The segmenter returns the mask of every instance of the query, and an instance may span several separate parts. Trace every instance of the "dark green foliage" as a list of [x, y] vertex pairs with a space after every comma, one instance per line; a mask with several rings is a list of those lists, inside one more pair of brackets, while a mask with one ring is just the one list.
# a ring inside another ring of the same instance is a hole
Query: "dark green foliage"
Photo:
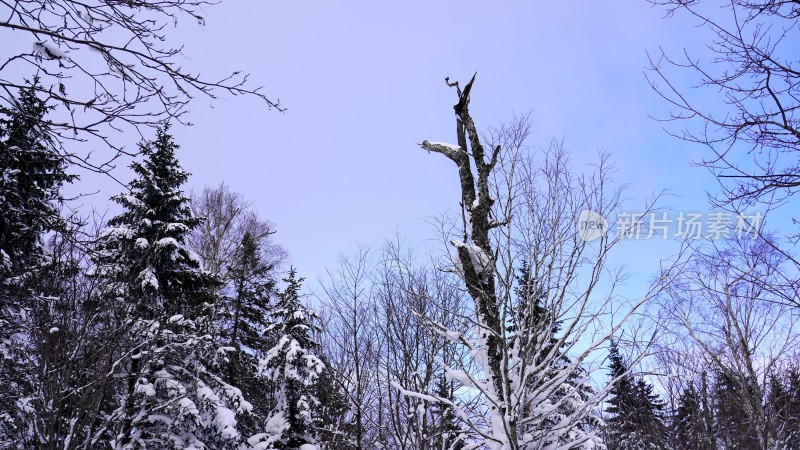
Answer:
[[294, 450], [305, 444], [312, 444], [316, 442], [314, 419], [319, 403], [315, 396], [314, 386], [325, 366], [318, 356], [319, 348], [314, 336], [320, 331], [317, 322], [316, 314], [301, 303], [300, 289], [303, 278], [298, 279], [293, 268], [284, 280], [287, 284], [285, 288], [278, 296], [278, 301], [272, 313], [273, 323], [269, 330], [275, 335], [277, 342], [266, 354], [260, 364], [276, 387], [276, 406], [266, 425], [269, 434], [268, 439], [272, 449]]
[[[547, 401], [558, 405], [553, 412], [532, 423], [518, 426], [518, 434], [533, 436], [533, 441], [544, 439], [549, 445], [558, 444], [547, 437], [549, 430], [555, 430], [565, 417], [570, 417], [583, 407], [595, 392], [586, 381], [586, 372], [579, 366], [575, 365], [565, 351], [569, 343], [561, 340], [559, 335], [561, 324], [547, 304], [547, 292], [534, 277], [532, 269], [527, 261], [522, 261], [517, 278], [515, 314], [515, 323], [508, 328], [521, 355], [527, 354], [528, 362], [544, 368], [534, 373], [526, 372], [526, 380], [534, 397], [534, 401], [526, 404], [522, 416], [528, 418], [531, 410], [541, 407], [541, 393], [546, 391]], [[595, 416], [588, 414], [579, 421], [569, 433], [563, 433], [558, 439], [560, 444], [566, 441], [579, 441], [585, 438], [588, 431], [599, 428], [600, 423]], [[551, 387], [555, 378], [561, 380], [557, 386]], [[552, 437], [560, 434], [551, 432]]]
[[326, 366], [319, 375], [315, 385], [315, 395], [319, 405], [316, 411], [314, 427], [316, 431], [318, 444], [322, 450], [354, 450], [356, 447], [354, 443], [355, 428], [350, 411], [350, 406], [347, 400], [347, 393], [342, 389], [341, 381], [337, 379], [330, 365], [324, 356], [320, 354], [320, 360]]
[[43, 232], [59, 227], [60, 218], [54, 202], [61, 200], [59, 191], [63, 184], [72, 181], [75, 177], [65, 173], [67, 162], [51, 146], [44, 115], [51, 109], [36, 97], [34, 85], [39, 82], [35, 78], [33, 86], [20, 92], [17, 108], [12, 110], [0, 106], [0, 280], [5, 281], [10, 277], [22, 275], [36, 265], [43, 256], [43, 250], [40, 241]]
[[[433, 431], [437, 449], [448, 450], [462, 450], [466, 445], [465, 439], [466, 435], [459, 425], [458, 420], [452, 406], [442, 403], [437, 403], [432, 405], [437, 422], [434, 431]], [[455, 399], [453, 393], [453, 381], [448, 381], [444, 375], [438, 379], [436, 386], [436, 396], [453, 402]]]
[[771, 378], [766, 408], [770, 411], [770, 419], [769, 429], [782, 450], [800, 450], [800, 366], [793, 363], [783, 375], [776, 374]]
[[708, 409], [708, 399], [704, 397], [704, 390], [700, 392], [696, 389], [694, 383], [690, 383], [688, 387], [683, 390], [680, 395], [677, 408], [673, 415], [672, 426], [673, 448], [680, 448], [688, 450], [716, 450], [713, 427], [711, 420], [711, 413]]
[[[752, 398], [755, 386], [750, 382], [742, 383], [740, 378], [724, 372], [717, 372], [716, 377], [716, 383], [714, 390], [715, 430], [723, 448], [728, 449], [746, 450], [760, 448], [761, 442], [756, 425], [752, 417], [746, 410], [748, 406], [745, 402]], [[762, 399], [757, 400], [760, 404]]]
[[51, 302], [51, 296], [41, 291], [48, 286], [40, 285], [37, 275], [48, 262], [47, 253], [42, 243], [43, 233], [63, 228], [56, 203], [61, 200], [60, 190], [64, 183], [70, 182], [76, 177], [66, 174], [66, 161], [52, 147], [45, 116], [51, 108], [36, 96], [37, 78], [29, 88], [21, 90], [15, 108], [0, 107], [0, 449], [9, 441], [21, 446], [33, 446], [36, 407], [32, 402], [37, 390], [37, 360], [32, 353], [41, 336], [39, 327], [45, 326], [43, 320]]
[[235, 290], [231, 297], [223, 298], [219, 310], [217, 327], [220, 341], [233, 349], [228, 355], [228, 360], [225, 364], [224, 373], [226, 382], [241, 389], [244, 396], [253, 406], [252, 414], [245, 418], [242, 429], [250, 436], [262, 431], [262, 423], [274, 405], [274, 387], [260, 376], [257, 370], [259, 358], [263, 357], [264, 351], [274, 345], [274, 335], [264, 332], [269, 326], [270, 305], [275, 286], [272, 276], [272, 266], [264, 263], [259, 255], [260, 247], [258, 239], [247, 231], [243, 237], [234, 262], [229, 270], [231, 282]]
[[[220, 348], [212, 338], [214, 317], [218, 307], [216, 292], [220, 281], [201, 269], [199, 260], [186, 246], [187, 235], [200, 223], [192, 214], [186, 197], [180, 189], [188, 178], [175, 157], [176, 145], [165, 126], [158, 130], [156, 140], [140, 145], [144, 161], [131, 165], [137, 176], [129, 185], [130, 193], [117, 196], [113, 199], [123, 207], [123, 212], [109, 221], [109, 227], [99, 236], [94, 257], [97, 267], [94, 275], [106, 284], [102, 298], [110, 315], [109, 326], [124, 329], [117, 368], [120, 381], [114, 400], [117, 404], [110, 416], [111, 437], [125, 448], [137, 449], [166, 444], [199, 448], [236, 449], [246, 437], [241, 434], [233, 417], [245, 415], [252, 407], [242, 399], [240, 391], [223, 380], [223, 357], [230, 349]], [[217, 422], [217, 417], [226, 417], [224, 427]]]
[[619, 352], [616, 341], [612, 341], [609, 358], [610, 362], [610, 375], [613, 382], [606, 412], [609, 416], [606, 420], [605, 433], [608, 450], [655, 450], [667, 448], [666, 435], [666, 430], [662, 420], [662, 413], [664, 405], [653, 391], [652, 386], [643, 379], [636, 379], [628, 373], [628, 368]]
[[185, 244], [188, 233], [199, 224], [199, 219], [193, 216], [187, 199], [181, 189], [189, 175], [181, 168], [174, 154], [178, 147], [168, 133], [169, 125], [158, 129], [156, 139], [139, 145], [145, 161], [132, 163], [132, 168], [138, 177], [129, 184], [130, 193], [117, 195], [112, 199], [124, 208], [123, 212], [109, 221], [109, 226], [99, 238], [95, 256], [97, 275], [110, 282], [109, 295], [121, 296], [136, 309], [135, 317], [150, 319], [163, 315], [197, 316], [214, 301], [212, 293], [218, 281], [201, 270], [199, 259], [188, 250]]

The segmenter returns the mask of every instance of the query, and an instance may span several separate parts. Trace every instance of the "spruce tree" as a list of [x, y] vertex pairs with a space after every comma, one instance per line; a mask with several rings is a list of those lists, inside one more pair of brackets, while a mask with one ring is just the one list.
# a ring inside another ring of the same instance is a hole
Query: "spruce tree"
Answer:
[[[527, 381], [532, 398], [526, 404], [522, 416], [528, 418], [527, 422], [517, 427], [524, 448], [540, 445], [562, 445], [568, 442], [584, 442], [576, 449], [591, 448], [594, 444], [593, 432], [599, 428], [600, 422], [594, 415], [588, 414], [568, 431], [559, 429], [564, 418], [571, 416], [584, 407], [594, 393], [587, 380], [588, 376], [582, 368], [576, 366], [564, 350], [568, 342], [559, 343], [561, 323], [546, 306], [547, 293], [535, 279], [529, 263], [523, 260], [517, 276], [515, 315], [516, 323], [509, 327], [509, 333], [516, 341], [517, 347], [533, 349], [531, 363], [541, 368], [538, 372], [528, 374]], [[547, 414], [535, 420], [529, 420], [534, 410], [548, 410]], [[538, 394], [543, 391], [549, 392], [547, 398], [543, 398]], [[559, 380], [555, 389], [551, 388], [553, 380]]]
[[770, 419], [769, 429], [776, 443], [775, 447], [784, 450], [800, 450], [800, 369], [797, 364], [792, 364], [785, 373], [775, 374], [771, 377], [769, 393], [767, 397], [765, 408], [770, 411]]
[[200, 222], [192, 214], [186, 197], [180, 188], [189, 178], [174, 155], [177, 148], [166, 125], [157, 131], [157, 139], [140, 145], [144, 161], [134, 163], [132, 167], [137, 176], [129, 185], [129, 192], [112, 198], [123, 207], [123, 212], [109, 221], [109, 227], [99, 236], [94, 257], [96, 265], [95, 275], [106, 282], [103, 299], [111, 316], [109, 323], [126, 331], [117, 356], [121, 382], [115, 396], [116, 406], [109, 417], [110, 438], [122, 449], [196, 448], [236, 449], [244, 440], [237, 427], [237, 417], [252, 408], [242, 397], [239, 389], [224, 381], [220, 364], [227, 349], [218, 345], [210, 335], [217, 306], [215, 293], [218, 281], [200, 268], [199, 259], [186, 248], [187, 235]]
[[31, 448], [36, 432], [37, 415], [41, 411], [34, 402], [41, 383], [37, 378], [37, 359], [34, 355], [38, 340], [32, 333], [43, 325], [40, 312], [47, 310], [51, 297], [39, 289], [37, 272], [42, 271], [48, 260], [42, 241], [43, 233], [59, 228], [62, 222], [56, 205], [60, 200], [60, 188], [75, 178], [66, 173], [67, 162], [55, 151], [50, 138], [45, 116], [51, 108], [36, 96], [37, 78], [29, 87], [21, 90], [15, 108], [0, 107], [0, 449], [11, 444]]
[[274, 405], [274, 387], [263, 379], [257, 371], [258, 361], [265, 351], [274, 344], [273, 334], [263, 332], [269, 326], [270, 306], [274, 292], [275, 283], [272, 274], [273, 266], [264, 263], [259, 253], [261, 249], [259, 239], [247, 231], [243, 237], [229, 270], [229, 274], [234, 291], [230, 297], [224, 297], [219, 312], [216, 327], [220, 342], [231, 348], [224, 370], [225, 382], [240, 388], [244, 396], [253, 406], [252, 414], [248, 415], [242, 423], [244, 431], [250, 436], [262, 431], [258, 420], [265, 417]]
[[314, 427], [315, 411], [319, 404], [314, 388], [319, 376], [324, 369], [324, 364], [318, 356], [319, 348], [314, 335], [320, 331], [317, 323], [317, 316], [312, 310], [302, 305], [300, 297], [300, 289], [303, 279], [298, 279], [293, 268], [285, 280], [287, 286], [278, 296], [278, 303], [272, 313], [273, 323], [268, 330], [276, 335], [276, 344], [267, 351], [260, 365], [268, 379], [273, 383], [276, 389], [276, 405], [266, 423], [266, 434], [261, 442], [251, 442], [259, 448], [290, 450], [305, 450], [317, 448]]
[[695, 387], [693, 382], [681, 392], [678, 401], [678, 405], [672, 419], [672, 431], [674, 447], [689, 450], [715, 450], [713, 430], [709, 429], [706, 418], [709, 412], [705, 410], [706, 402], [701, 398], [701, 394]]
[[606, 420], [605, 429], [606, 443], [608, 450], [658, 450], [666, 448], [666, 430], [661, 417], [664, 405], [653, 391], [652, 386], [643, 379], [636, 379], [629, 374], [628, 368], [619, 352], [617, 342], [612, 340], [610, 352], [610, 374], [613, 382], [606, 412], [610, 415]]
[[22, 89], [16, 107], [12, 109], [0, 106], [0, 281], [5, 287], [16, 277], [23, 277], [44, 260], [44, 248], [40, 240], [43, 233], [58, 227], [61, 220], [55, 203], [60, 200], [60, 190], [63, 184], [73, 181], [75, 176], [66, 174], [67, 161], [53, 147], [44, 116], [51, 108], [36, 96], [37, 78], [29, 88]]
[[314, 427], [317, 433], [317, 440], [320, 450], [356, 450], [354, 437], [354, 424], [347, 396], [341, 385], [341, 381], [336, 379], [336, 375], [323, 354], [318, 357], [324, 365], [324, 369], [320, 373], [315, 384], [315, 395], [319, 403], [315, 416]]
[[[461, 450], [466, 447], [466, 434], [460, 426], [453, 407], [442, 402], [438, 402], [431, 405], [436, 422], [433, 434], [436, 444], [434, 448], [445, 450]], [[438, 380], [436, 384], [436, 397], [454, 402], [453, 387], [453, 380], [447, 380], [443, 374]]]
[[747, 450], [761, 447], [761, 441], [755, 422], [746, 411], [747, 407], [742, 403], [753, 397], [754, 386], [752, 381], [745, 381], [725, 370], [716, 373], [716, 382], [714, 390], [715, 430], [717, 434], [717, 438], [722, 444], [723, 448], [733, 450]]
[[165, 314], [180, 314], [193, 315], [200, 314], [210, 300], [210, 290], [217, 282], [201, 270], [199, 260], [186, 246], [186, 238], [190, 230], [199, 225], [199, 219], [193, 216], [181, 187], [188, 179], [188, 175], [180, 166], [174, 154], [178, 147], [168, 133], [169, 125], [157, 130], [157, 139], [140, 145], [140, 151], [146, 160], [133, 163], [131, 167], [137, 176], [129, 185], [129, 192], [115, 196], [111, 199], [121, 205], [124, 211], [109, 221], [108, 226], [99, 237], [95, 253], [96, 274], [110, 281], [108, 293], [124, 296], [126, 303], [131, 304], [137, 318], [151, 318]]

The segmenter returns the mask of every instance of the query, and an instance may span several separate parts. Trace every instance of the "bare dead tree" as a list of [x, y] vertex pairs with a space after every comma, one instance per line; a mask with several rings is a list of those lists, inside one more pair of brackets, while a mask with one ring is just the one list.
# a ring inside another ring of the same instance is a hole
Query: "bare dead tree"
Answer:
[[[450, 83], [447, 78], [448, 85], [456, 89], [459, 101], [455, 106], [457, 146], [439, 143], [423, 142], [420, 147], [428, 151], [442, 154], [457, 164], [462, 193], [461, 207], [468, 212], [469, 219], [464, 225], [464, 240], [455, 244], [463, 271], [467, 289], [476, 302], [476, 309], [489, 330], [498, 330], [501, 326], [497, 308], [498, 302], [495, 292], [495, 277], [484, 272], [489, 269], [488, 260], [494, 252], [489, 240], [489, 232], [500, 224], [489, 217], [495, 200], [490, 194], [490, 175], [496, 163], [501, 149], [499, 145], [492, 149], [488, 156], [481, 142], [479, 133], [469, 113], [470, 91], [475, 80], [474, 75], [462, 91], [457, 82]], [[494, 385], [498, 393], [502, 391], [501, 368], [501, 357], [499, 353], [499, 342], [500, 336], [490, 332], [486, 336], [487, 353]], [[487, 266], [481, 270], [479, 266], [472, 263], [475, 258], [486, 259]], [[472, 171], [471, 164], [475, 164], [476, 172]], [[473, 242], [476, 247], [472, 248], [468, 242]]]
[[190, 193], [192, 214], [205, 220], [197, 227], [189, 237], [189, 245], [200, 257], [204, 264], [204, 268], [225, 282], [229, 280], [229, 268], [235, 265], [244, 234], [248, 232], [258, 241], [263, 261], [277, 269], [288, 259], [288, 252], [273, 239], [277, 228], [269, 220], [259, 217], [242, 194], [233, 191], [224, 183], [214, 187], [205, 187], [202, 191]]
[[[108, 172], [118, 156], [131, 153], [111, 134], [115, 132], [137, 132], [144, 138], [145, 130], [168, 119], [184, 123], [189, 101], [198, 95], [214, 99], [223, 94], [254, 96], [270, 108], [283, 110], [278, 101], [270, 99], [260, 87], [252, 87], [246, 74], [236, 71], [215, 79], [202, 76], [180, 65], [181, 46], [170, 44], [170, 29], [185, 19], [204, 25], [202, 9], [216, 2], [207, 0], [94, 0], [88, 1], [1, 0], [0, 5], [0, 31], [4, 45], [0, 57], [0, 106], [15, 107], [17, 92], [28, 85], [20, 76], [36, 76], [41, 82], [35, 86], [38, 96], [57, 109], [45, 121], [55, 137], [54, 143], [70, 156], [72, 162], [92, 170]], [[103, 142], [112, 152], [95, 163], [87, 155], [63, 148], [64, 141], [86, 141]]]
[[[403, 394], [453, 406], [471, 434], [471, 445], [506, 450], [554, 448], [592, 448], [600, 440], [590, 415], [608, 391], [608, 384], [594, 389], [586, 387], [598, 365], [589, 365], [611, 337], [621, 331], [639, 309], [675, 275], [670, 264], [641, 297], [625, 300], [614, 292], [626, 274], [608, 266], [609, 255], [629, 230], [614, 235], [605, 225], [591, 243], [577, 229], [580, 214], [589, 210], [603, 217], [613, 217], [621, 206], [621, 189], [612, 186], [613, 167], [605, 153], [589, 174], [574, 170], [562, 142], [554, 141], [541, 155], [530, 152], [526, 145], [530, 127], [529, 116], [520, 116], [509, 124], [490, 131], [483, 142], [468, 109], [475, 77], [463, 89], [446, 79], [448, 86], [455, 88], [459, 100], [455, 106], [457, 145], [424, 141], [421, 148], [446, 156], [456, 164], [461, 188], [462, 226], [442, 233], [455, 249], [453, 272], [459, 276], [474, 308], [474, 315], [460, 318], [463, 331], [429, 320], [428, 326], [466, 350], [467, 359], [442, 368], [477, 400], [464, 404], [398, 387]], [[525, 293], [521, 295], [518, 270], [526, 266]]]

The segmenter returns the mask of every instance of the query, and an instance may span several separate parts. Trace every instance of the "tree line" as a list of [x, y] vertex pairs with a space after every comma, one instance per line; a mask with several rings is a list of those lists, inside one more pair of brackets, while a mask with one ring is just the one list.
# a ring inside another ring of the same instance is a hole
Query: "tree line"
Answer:
[[[554, 141], [542, 156], [526, 151], [530, 120], [520, 116], [479, 138], [468, 109], [472, 79], [464, 89], [448, 81], [458, 96], [458, 144], [423, 142], [422, 147], [452, 159], [458, 168], [462, 186], [461, 215], [441, 217], [437, 224], [445, 251], [422, 258], [399, 236], [376, 251], [362, 249], [331, 268], [314, 297], [305, 297], [297, 270], [285, 267], [286, 252], [274, 240], [275, 226], [251, 211], [245, 199], [224, 185], [188, 195], [182, 190], [189, 176], [180, 166], [168, 123], [157, 129], [155, 139], [142, 141], [126, 191], [111, 198], [122, 211], [99, 226], [59, 211], [61, 188], [75, 180], [64, 157], [47, 145], [48, 133], [36, 121], [49, 110], [33, 89], [20, 91], [20, 110], [3, 110], [2, 129], [2, 371], [0, 425], [1, 448], [134, 449], [138, 448], [275, 449], [423, 449], [514, 448], [704, 449], [797, 448], [800, 398], [792, 308], [770, 277], [781, 277], [781, 254], [759, 240], [736, 241], [667, 266], [642, 299], [622, 300], [612, 290], [625, 274], [608, 271], [607, 257], [622, 241], [611, 233], [590, 244], [574, 231], [574, 218], [585, 209], [612, 214], [624, 192], [608, 184], [609, 157], [602, 153], [595, 174], [575, 172], [562, 142]], [[658, 337], [648, 335], [640, 315], [650, 300], [658, 304]], [[481, 145], [478, 151], [465, 152], [462, 146]]]

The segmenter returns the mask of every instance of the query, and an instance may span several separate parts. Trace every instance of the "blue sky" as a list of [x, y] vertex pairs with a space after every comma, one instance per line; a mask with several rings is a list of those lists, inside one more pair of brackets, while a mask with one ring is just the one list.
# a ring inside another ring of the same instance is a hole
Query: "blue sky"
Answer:
[[612, 7], [594, 2], [553, 2], [546, 7], [527, 2], [406, 2], [391, 5], [383, 2], [251, 2], [226, 2], [207, 9], [207, 27], [200, 28], [188, 23], [178, 31], [186, 45], [187, 63], [215, 76], [227, 69], [243, 69], [289, 108], [285, 114], [265, 111], [256, 101], [241, 98], [212, 102], [199, 98], [192, 106], [193, 127], [176, 130], [186, 168], [193, 173], [192, 186], [225, 182], [251, 200], [260, 213], [278, 224], [278, 240], [286, 246], [299, 269], [311, 279], [341, 252], [349, 253], [358, 241], [376, 247], [395, 230], [420, 242], [431, 236], [424, 219], [455, 206], [459, 198], [456, 170], [450, 161], [417, 148], [421, 140], [454, 141], [453, 92], [444, 85], [444, 76], [464, 81], [478, 71], [471, 109], [480, 127], [491, 127], [515, 113], [533, 110], [534, 133], [530, 145], [544, 147], [553, 137], [565, 139], [579, 165], [592, 159], [600, 147], [611, 151], [619, 169], [619, 181], [631, 184], [631, 196], [637, 199], [656, 190], [669, 189], [679, 197], [668, 200], [674, 207], [705, 208], [704, 189], [714, 181], [704, 170], [689, 167], [688, 161], [699, 156], [701, 150], [669, 137], [648, 114], [666, 115], [667, 107], [648, 86], [643, 74], [647, 50], [674, 49], [692, 45], [690, 22], [662, 18], [663, 12], [642, 1]]
[[[715, 181], [705, 170], [690, 167], [689, 160], [700, 158], [702, 149], [669, 137], [649, 115], [666, 116], [669, 108], [649, 87], [643, 74], [647, 50], [677, 53], [685, 47], [699, 49], [707, 35], [683, 18], [663, 19], [663, 11], [643, 1], [610, 4], [598, 2], [453, 2], [226, 2], [206, 8], [206, 28], [187, 20], [177, 26], [172, 44], [185, 44], [182, 65], [213, 79], [235, 69], [250, 73], [252, 82], [263, 85], [271, 98], [279, 98], [288, 109], [284, 114], [267, 110], [253, 98], [227, 98], [213, 101], [199, 96], [191, 105], [191, 127], [173, 127], [184, 166], [193, 174], [189, 189], [225, 182], [249, 199], [260, 214], [278, 224], [277, 240], [286, 247], [301, 274], [312, 280], [341, 253], [350, 253], [360, 243], [377, 247], [395, 232], [422, 244], [433, 234], [425, 219], [457, 206], [459, 197], [456, 167], [440, 155], [429, 155], [417, 146], [424, 140], [454, 142], [453, 91], [444, 85], [444, 76], [464, 82], [477, 70], [471, 109], [479, 127], [496, 125], [516, 112], [533, 111], [534, 134], [529, 145], [543, 148], [554, 138], [564, 138], [579, 167], [593, 159], [600, 147], [611, 151], [619, 171], [617, 181], [629, 184], [632, 210], [650, 193], [667, 188], [674, 194], [665, 204], [680, 209], [705, 211], [705, 190], [715, 188]], [[81, 191], [101, 190], [90, 201], [103, 208], [107, 198], [121, 189], [107, 180], [86, 176]], [[643, 249], [629, 252], [629, 262], [646, 277], [656, 267], [653, 252]], [[690, 80], [677, 73], [676, 84], [688, 88]]]

